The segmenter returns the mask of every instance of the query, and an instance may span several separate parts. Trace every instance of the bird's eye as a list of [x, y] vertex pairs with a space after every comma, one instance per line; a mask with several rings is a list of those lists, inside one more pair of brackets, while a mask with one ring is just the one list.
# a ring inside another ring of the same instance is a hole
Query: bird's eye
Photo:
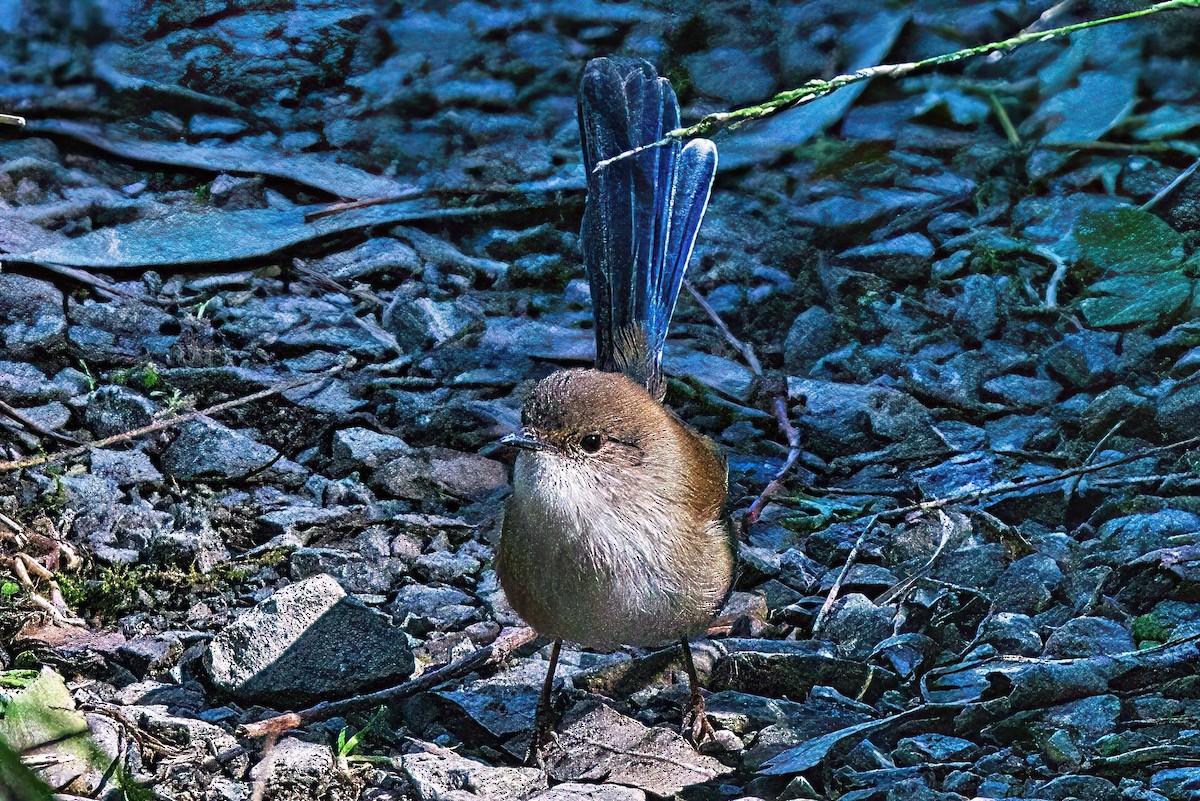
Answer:
[[587, 453], [596, 453], [600, 450], [602, 443], [602, 436], [593, 432], [582, 437], [580, 441], [580, 447]]

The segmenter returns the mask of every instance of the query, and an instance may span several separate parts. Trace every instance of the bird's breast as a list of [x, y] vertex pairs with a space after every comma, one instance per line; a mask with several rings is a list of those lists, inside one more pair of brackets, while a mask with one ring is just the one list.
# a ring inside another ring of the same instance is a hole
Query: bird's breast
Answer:
[[543, 634], [597, 646], [662, 643], [691, 631], [711, 617], [721, 595], [696, 577], [698, 549], [707, 534], [688, 530], [686, 518], [663, 486], [646, 476], [630, 476], [614, 481], [594, 472], [556, 463], [554, 455], [520, 454], [514, 469], [514, 493], [510, 502], [501, 539], [499, 573], [507, 595], [518, 613]]

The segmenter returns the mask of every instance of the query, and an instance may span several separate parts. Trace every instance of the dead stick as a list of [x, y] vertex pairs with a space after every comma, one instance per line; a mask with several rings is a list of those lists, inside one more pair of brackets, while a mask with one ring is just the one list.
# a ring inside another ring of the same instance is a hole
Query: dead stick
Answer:
[[827, 597], [814, 621], [812, 634], [813, 638], [817, 638], [840, 592], [841, 587], [848, 577], [857, 561], [867, 537], [877, 524], [880, 516], [878, 514], [873, 517], [860, 534], [847, 558], [846, 562], [841, 572], [828, 593]]
[[327, 701], [297, 712], [287, 713], [239, 727], [238, 732], [240, 736], [253, 738], [279, 734], [306, 724], [323, 720], [402, 699], [433, 688], [445, 682], [465, 676], [486, 666], [500, 664], [515, 650], [534, 641], [539, 635], [532, 629], [524, 627], [505, 631], [491, 644], [467, 656], [424, 674], [418, 678], [388, 688], [338, 701]]
[[84, 454], [95, 448], [101, 448], [174, 427], [197, 418], [211, 416], [233, 408], [306, 386], [328, 378], [351, 366], [353, 362], [349, 361], [327, 371], [300, 379], [278, 384], [256, 393], [220, 403], [205, 409], [191, 412], [106, 438], [71, 449], [19, 460], [0, 462], [0, 473], [8, 472], [60, 461]]
[[34, 433], [72, 445], [79, 445], [78, 440], [47, 428], [26, 415], [20, 410], [0, 400], [0, 413], [19, 423]]
[[1055, 483], [1078, 476], [1097, 472], [1154, 455], [1200, 444], [1200, 435], [1183, 440], [1129, 454], [1103, 462], [1088, 464], [1065, 470], [1055, 474], [1021, 481], [1003, 481], [978, 490], [957, 493], [888, 510], [866, 513], [845, 522], [852, 522], [870, 517], [877, 517], [890, 519], [914, 512], [934, 510], [961, 503], [968, 503], [995, 496]]
[[[786, 389], [776, 394], [773, 400], [772, 409], [780, 430], [786, 438], [789, 450], [788, 455], [783, 465], [747, 510], [744, 521], [747, 526], [756, 522], [770, 497], [782, 486], [783, 479], [793, 468], [798, 461], [802, 452], [799, 435], [788, 417]], [[735, 336], [732, 331], [716, 311], [689, 281], [684, 280], [684, 285], [693, 298], [709, 316], [729, 345], [739, 352], [750, 370], [758, 378], [764, 378], [761, 363], [752, 347]]]

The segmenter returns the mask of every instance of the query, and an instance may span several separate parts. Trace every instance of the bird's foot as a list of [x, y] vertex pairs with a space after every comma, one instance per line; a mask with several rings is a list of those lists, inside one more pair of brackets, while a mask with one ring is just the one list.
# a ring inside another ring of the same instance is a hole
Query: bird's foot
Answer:
[[544, 770], [543, 752], [546, 746], [553, 744], [558, 738], [554, 728], [553, 713], [547, 713], [539, 715], [532, 731], [527, 752], [523, 762], [525, 767], [534, 767]]
[[696, 749], [716, 740], [716, 733], [707, 716], [704, 696], [698, 692], [693, 692], [684, 711], [683, 724], [683, 732]]

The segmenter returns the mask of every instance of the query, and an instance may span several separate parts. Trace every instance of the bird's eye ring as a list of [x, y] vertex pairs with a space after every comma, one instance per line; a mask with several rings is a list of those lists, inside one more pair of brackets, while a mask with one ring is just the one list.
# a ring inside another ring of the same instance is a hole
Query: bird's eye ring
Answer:
[[580, 446], [584, 452], [592, 454], [596, 453], [600, 450], [602, 443], [602, 438], [600, 434], [592, 433], [583, 436], [580, 440]]

